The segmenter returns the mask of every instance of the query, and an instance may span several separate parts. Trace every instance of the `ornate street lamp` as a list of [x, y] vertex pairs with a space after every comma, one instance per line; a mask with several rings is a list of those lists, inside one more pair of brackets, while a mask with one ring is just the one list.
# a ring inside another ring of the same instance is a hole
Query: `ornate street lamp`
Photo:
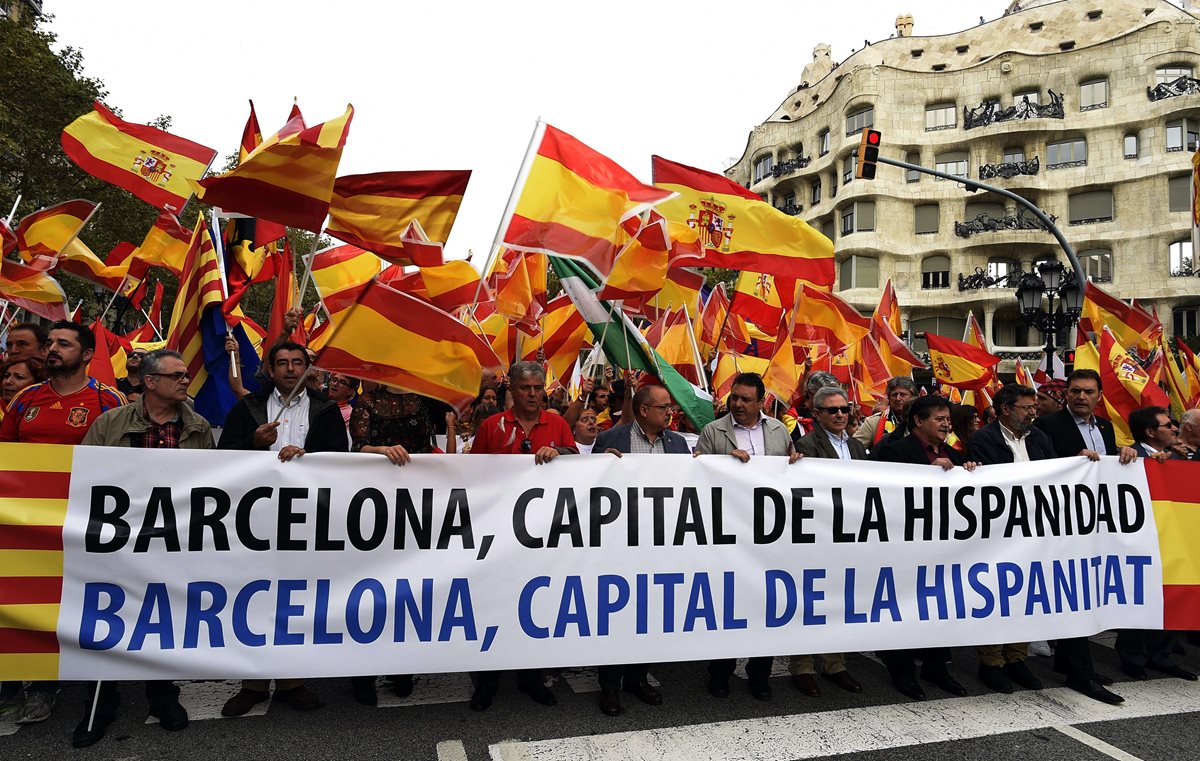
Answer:
[[[1082, 312], [1083, 290], [1072, 271], [1064, 271], [1063, 265], [1056, 260], [1040, 262], [1037, 266], [1037, 272], [1023, 273], [1017, 287], [1016, 294], [1022, 317], [1027, 326], [1035, 328], [1044, 336], [1047, 374], [1053, 377], [1053, 357], [1055, 350], [1055, 337], [1059, 332], [1076, 324]], [[1043, 310], [1043, 298], [1047, 302]], [[1056, 296], [1059, 303], [1055, 305]]]

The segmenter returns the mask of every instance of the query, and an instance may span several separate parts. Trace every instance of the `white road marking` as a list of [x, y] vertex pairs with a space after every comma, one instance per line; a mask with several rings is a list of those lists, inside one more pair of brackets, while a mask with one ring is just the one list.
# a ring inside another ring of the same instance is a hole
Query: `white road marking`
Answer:
[[437, 761], [468, 761], [468, 759], [465, 748], [462, 742], [457, 740], [439, 742], [436, 747]]
[[[1120, 707], [1096, 702], [1066, 688], [989, 695], [791, 715], [590, 736], [523, 742], [511, 740], [489, 746], [492, 761], [632, 761], [651, 758], [661, 761], [785, 761], [966, 739], [1077, 724], [1200, 711], [1200, 689], [1193, 683], [1172, 679], [1122, 683], [1115, 688], [1128, 701]], [[838, 732], [828, 732], [830, 726], [840, 727]]]
[[1060, 725], [1051, 728], [1118, 761], [1142, 761], [1141, 759], [1094, 736], [1070, 726]]
[[[241, 680], [225, 680], [223, 681], [182, 681], [176, 682], [180, 689], [179, 701], [188, 714], [189, 721], [198, 721], [231, 718], [221, 716], [221, 710], [225, 703], [241, 689]], [[244, 716], [262, 716], [266, 714], [271, 703], [269, 699], [252, 707]], [[122, 688], [127, 690], [141, 689], [141, 683], [133, 683]], [[157, 724], [160, 720], [148, 715], [145, 724]]]
[[388, 708], [461, 702], [469, 701], [473, 692], [473, 686], [468, 672], [451, 673], [414, 676], [413, 692], [410, 696], [403, 698], [396, 697], [392, 691], [392, 683], [384, 681], [382, 677], [377, 682], [378, 708]]

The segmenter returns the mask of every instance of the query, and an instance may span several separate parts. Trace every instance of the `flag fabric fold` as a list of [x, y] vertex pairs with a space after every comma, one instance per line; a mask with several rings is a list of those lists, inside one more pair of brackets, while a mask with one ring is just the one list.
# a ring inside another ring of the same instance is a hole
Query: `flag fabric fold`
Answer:
[[926, 340], [930, 355], [930, 364], [937, 382], [964, 390], [976, 390], [984, 388], [990, 383], [1000, 359], [986, 351], [961, 341], [927, 333]]

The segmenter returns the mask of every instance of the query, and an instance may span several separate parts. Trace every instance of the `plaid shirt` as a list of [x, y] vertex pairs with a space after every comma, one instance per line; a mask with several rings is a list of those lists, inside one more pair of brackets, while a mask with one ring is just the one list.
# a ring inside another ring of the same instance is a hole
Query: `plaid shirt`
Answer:
[[176, 418], [161, 424], [157, 423], [151, 420], [146, 431], [141, 433], [134, 433], [130, 435], [131, 446], [137, 448], [178, 448], [182, 426], [180, 417], [177, 413]]
[[630, 454], [664, 454], [664, 441], [662, 432], [660, 432], [654, 442], [651, 442], [638, 423], [635, 420], [630, 431]]

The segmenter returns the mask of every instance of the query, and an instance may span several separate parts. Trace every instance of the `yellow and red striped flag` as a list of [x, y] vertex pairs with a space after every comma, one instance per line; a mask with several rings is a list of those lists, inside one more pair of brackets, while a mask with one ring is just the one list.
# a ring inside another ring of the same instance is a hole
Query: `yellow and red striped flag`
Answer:
[[201, 321], [207, 308], [215, 304], [219, 307], [226, 297], [215, 247], [202, 214], [196, 224], [180, 278], [166, 339], [167, 348], [179, 352], [192, 379], [188, 393], [194, 397], [207, 380], [201, 334]]
[[1016, 361], [1015, 377], [1014, 382], [1020, 385], [1035, 389], [1039, 386], [1034, 379], [1032, 375], [1027, 369], [1019, 357]]
[[658, 291], [641, 299], [634, 298], [624, 305], [625, 311], [640, 314], [648, 319], [653, 319], [668, 309], [686, 307], [690, 317], [695, 318], [700, 312], [700, 298], [705, 279], [701, 273], [690, 269], [672, 266], [668, 270], [666, 279]]
[[803, 374], [803, 367], [796, 362], [793, 340], [794, 323], [790, 320], [782, 323], [775, 342], [774, 351], [762, 376], [767, 393], [774, 396], [782, 405], [789, 406]]
[[78, 240], [78, 234], [95, 212], [98, 205], [86, 200], [76, 199], [39, 210], [22, 218], [15, 232], [17, 245], [22, 261], [37, 269], [49, 272], [57, 266], [60, 257], [73, 255], [78, 258], [96, 258], [95, 254]]
[[986, 351], [963, 342], [928, 333], [926, 339], [930, 355], [930, 365], [938, 382], [965, 390], [976, 390], [985, 387], [990, 381], [999, 359]]
[[1085, 285], [1081, 328], [1096, 334], [1097, 339], [1106, 326], [1110, 329], [1121, 346], [1150, 349], [1156, 346], [1163, 327], [1159, 319], [1139, 306], [1127, 304], [1089, 281]]
[[126, 190], [141, 199], [159, 208], [179, 213], [192, 192], [189, 183], [202, 178], [216, 154], [213, 149], [149, 126], [124, 122], [97, 100], [92, 111], [78, 118], [63, 130], [61, 141], [64, 152], [83, 170], [96, 177]]
[[1175, 340], [1183, 367], [1183, 374], [1186, 379], [1190, 397], [1187, 406], [1190, 408], [1200, 406], [1200, 358], [1176, 335]]
[[829, 292], [823, 291], [802, 283], [793, 334], [795, 338], [809, 342], [823, 342], [834, 352], [840, 352], [846, 347], [857, 347], [858, 343], [870, 333], [870, 321], [857, 312], [852, 306], [839, 297]]
[[[447, 241], [472, 173], [468, 171], [411, 171], [387, 172], [339, 177], [334, 184], [332, 201], [329, 210], [330, 219], [326, 231], [329, 235], [375, 253], [385, 260], [400, 265], [437, 266], [443, 263], [442, 246]], [[424, 233], [425, 239], [408, 231], [413, 224]]]
[[1151, 380], [1147, 373], [1141, 366], [1117, 341], [1111, 330], [1103, 329], [1099, 337], [1099, 369], [1103, 391], [1103, 400], [1119, 444], [1128, 446], [1134, 440], [1127, 421], [1130, 414], [1139, 408], [1150, 406], [1170, 407], [1170, 401], [1165, 392]]
[[[988, 347], [984, 332], [978, 321], [974, 316], [973, 311], [969, 311], [968, 316], [964, 330], [964, 336], [963, 341], [977, 348], [987, 351]], [[999, 390], [1003, 385], [999, 379], [998, 375], [994, 373], [986, 389], [993, 393]]]
[[320, 230], [330, 209], [336, 174], [354, 111], [349, 105], [342, 115], [332, 120], [285, 135], [281, 131], [259, 145], [234, 169], [222, 175], [193, 182], [198, 197], [208, 204], [249, 216], [316, 232]]
[[598, 297], [603, 300], [639, 301], [658, 292], [664, 285], [668, 276], [670, 241], [666, 220], [651, 210], [649, 219], [619, 253]]
[[496, 311], [507, 318], [527, 327], [531, 327], [544, 306], [546, 297], [547, 260], [544, 254], [505, 250], [495, 257], [487, 281], [494, 295]]
[[770, 362], [770, 358], [764, 358], [739, 355], [733, 352], [721, 351], [713, 374], [712, 385], [714, 399], [723, 400], [730, 394], [733, 379], [741, 372], [754, 372], [764, 377]]
[[173, 213], [162, 210], [147, 232], [135, 255], [139, 259], [147, 264], [161, 266], [170, 270], [178, 276], [182, 271], [191, 240], [191, 235], [180, 223]]
[[45, 272], [10, 259], [0, 259], [0, 298], [43, 318], [54, 321], [67, 319], [65, 304], [66, 296], [60, 284], [52, 277]]
[[565, 292], [549, 302], [545, 311], [539, 319], [541, 330], [539, 335], [523, 343], [521, 361], [537, 361], [539, 349], [543, 352], [544, 361], [552, 375], [559, 379], [568, 378], [588, 335], [588, 327], [581, 314]]
[[380, 274], [381, 260], [374, 254], [349, 244], [343, 244], [317, 252], [313, 257], [311, 264], [312, 279], [327, 310], [332, 314], [346, 308], [356, 300], [360, 289]]
[[741, 272], [736, 280], [734, 292], [731, 297], [730, 309], [732, 313], [740, 315], [753, 324], [772, 330], [778, 325], [785, 309], [791, 309], [795, 302], [796, 293], [799, 283], [794, 279], [750, 272]]
[[655, 348], [661, 359], [665, 360], [693, 385], [701, 385], [700, 368], [702, 361], [693, 346], [694, 333], [692, 327], [692, 320], [688, 319], [684, 309], [678, 307], [663, 315], [662, 321], [656, 324], [657, 329], [653, 336], [647, 335], [648, 342]]
[[452, 260], [438, 266], [421, 267], [415, 280], [423, 292], [423, 298], [444, 311], [451, 312], [461, 306], [472, 303], [478, 293], [481, 301], [489, 301], [493, 298], [486, 285], [482, 285], [478, 271], [467, 260]]
[[616, 163], [568, 134], [548, 125], [539, 123], [540, 138], [535, 132], [535, 150], [523, 169], [525, 175], [519, 179], [520, 191], [502, 236], [502, 244], [514, 250], [552, 254], [576, 259], [588, 265], [602, 280], [608, 276], [618, 253], [631, 236], [620, 224], [652, 205], [673, 197], [676, 193], [644, 184]]
[[1162, 568], [1163, 598], [1163, 628], [1170, 630], [1200, 630], [1200, 556], [1196, 551], [1196, 537], [1200, 535], [1200, 498], [1195, 487], [1195, 464], [1187, 462], [1168, 462], [1162, 463], [1146, 461], [1145, 469], [1157, 532]]

